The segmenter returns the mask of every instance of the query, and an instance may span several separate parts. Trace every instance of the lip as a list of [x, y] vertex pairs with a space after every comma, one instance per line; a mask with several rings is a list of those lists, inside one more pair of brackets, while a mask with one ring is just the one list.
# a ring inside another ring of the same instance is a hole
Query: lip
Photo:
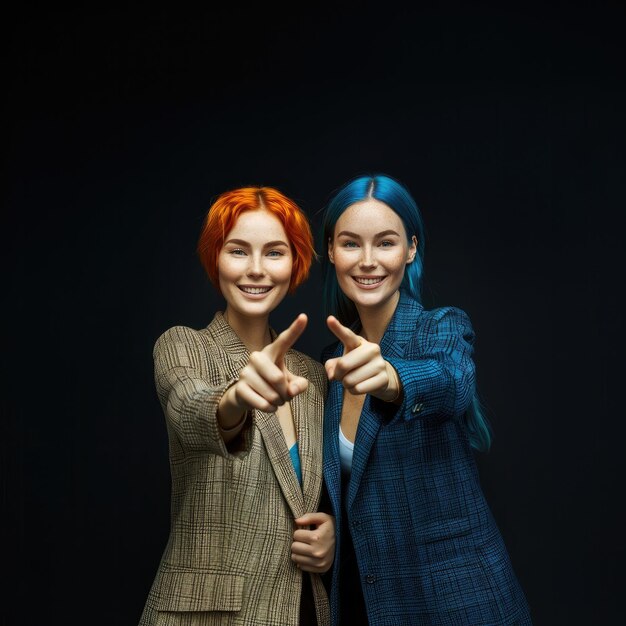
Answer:
[[[359, 289], [366, 290], [372, 290], [377, 288], [385, 282], [387, 276], [351, 276], [354, 283]], [[358, 281], [361, 280], [375, 280], [377, 281], [369, 284]]]
[[[260, 300], [264, 298], [273, 290], [273, 286], [265, 285], [248, 285], [245, 284], [241, 285], [237, 285], [237, 287], [242, 294], [247, 298], [254, 300]], [[260, 290], [258, 289], [264, 290], [259, 292], [249, 291], [246, 290]]]

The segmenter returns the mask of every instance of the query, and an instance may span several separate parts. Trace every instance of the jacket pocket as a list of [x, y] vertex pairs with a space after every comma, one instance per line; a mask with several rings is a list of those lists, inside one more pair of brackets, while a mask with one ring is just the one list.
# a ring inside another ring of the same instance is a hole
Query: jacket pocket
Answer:
[[242, 606], [245, 577], [241, 575], [188, 570], [165, 569], [161, 571], [159, 583], [154, 591], [154, 606], [158, 611], [240, 611]]

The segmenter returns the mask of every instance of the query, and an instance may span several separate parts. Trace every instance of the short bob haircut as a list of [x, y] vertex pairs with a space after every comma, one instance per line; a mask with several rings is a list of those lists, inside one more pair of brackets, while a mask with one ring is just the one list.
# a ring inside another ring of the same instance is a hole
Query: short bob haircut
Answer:
[[315, 254], [312, 232], [308, 219], [298, 205], [275, 188], [262, 186], [239, 188], [222, 193], [211, 206], [206, 216], [197, 246], [197, 251], [202, 265], [213, 285], [219, 291], [218, 257], [227, 235], [234, 226], [239, 216], [245, 211], [267, 210], [279, 219], [284, 228], [291, 246], [294, 259], [289, 289], [289, 293], [293, 293], [297, 287], [307, 279], [312, 261]]

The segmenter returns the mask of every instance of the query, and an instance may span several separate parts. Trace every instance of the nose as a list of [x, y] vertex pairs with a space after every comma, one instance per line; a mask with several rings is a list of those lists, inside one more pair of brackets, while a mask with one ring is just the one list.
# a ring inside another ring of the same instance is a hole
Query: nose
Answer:
[[374, 268], [377, 264], [375, 257], [374, 252], [371, 246], [363, 246], [361, 249], [361, 256], [359, 262], [360, 268]]
[[263, 258], [259, 255], [254, 254], [249, 257], [249, 263], [246, 272], [248, 276], [256, 278], [264, 276], [265, 272], [263, 264]]

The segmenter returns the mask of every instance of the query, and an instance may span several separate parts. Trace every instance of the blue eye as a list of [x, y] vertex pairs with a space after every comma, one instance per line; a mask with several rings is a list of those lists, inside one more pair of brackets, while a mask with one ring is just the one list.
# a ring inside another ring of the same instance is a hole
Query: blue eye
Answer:
[[347, 241], [343, 243], [343, 247], [350, 248], [358, 247], [357, 246], [357, 244], [353, 241]]
[[229, 252], [229, 254], [230, 254], [238, 256], [245, 256], [246, 252], [242, 249], [234, 249]]
[[382, 247], [389, 247], [394, 245], [394, 242], [387, 240], [385, 240], [380, 243], [381, 248]]
[[268, 256], [276, 258], [277, 257], [278, 257], [285, 256], [283, 255], [285, 254], [280, 251], [276, 250], [272, 250], [268, 252]]

